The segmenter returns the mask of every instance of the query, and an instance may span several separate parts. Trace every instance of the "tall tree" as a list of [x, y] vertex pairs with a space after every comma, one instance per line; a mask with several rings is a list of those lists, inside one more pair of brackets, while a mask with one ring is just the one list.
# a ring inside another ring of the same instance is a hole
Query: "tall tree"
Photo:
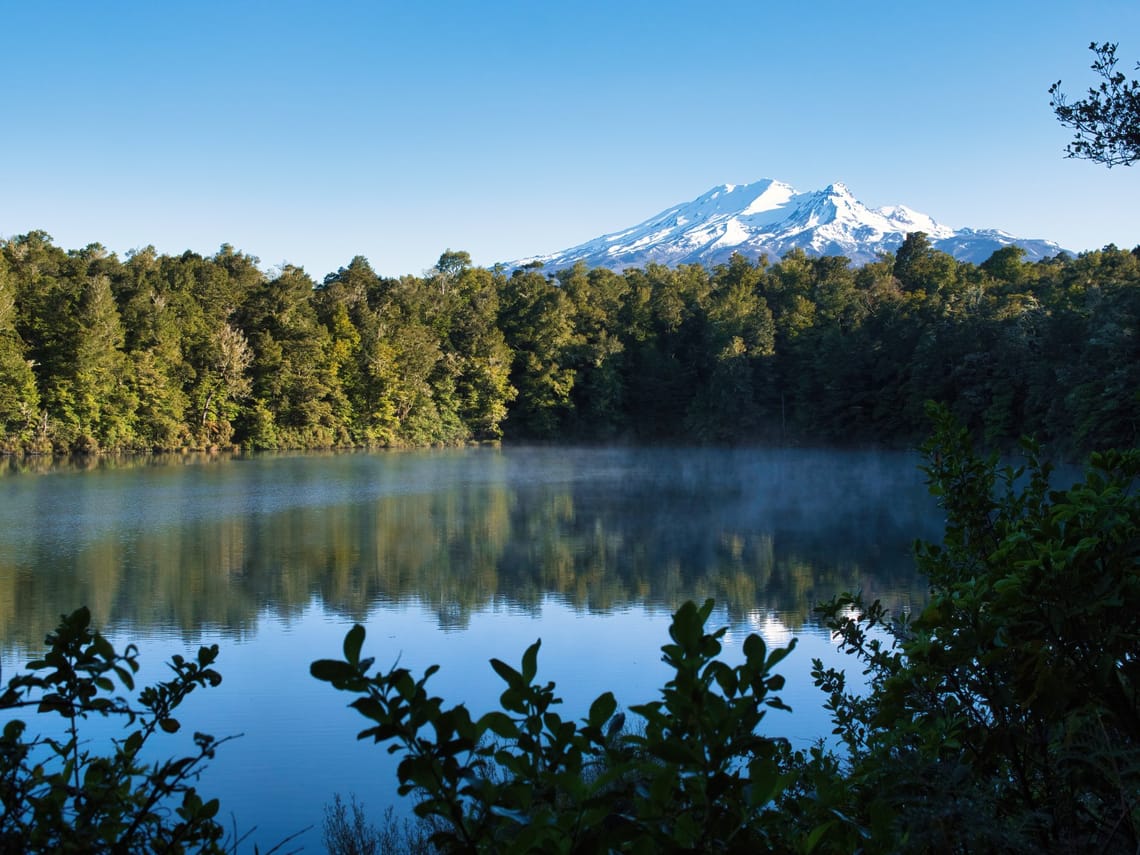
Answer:
[[179, 448], [190, 443], [190, 432], [186, 423], [189, 403], [185, 388], [193, 374], [184, 354], [184, 339], [197, 306], [175, 287], [180, 277], [172, 275], [172, 266], [179, 262], [167, 257], [159, 258], [153, 246], [128, 254], [122, 275], [112, 284], [119, 302], [127, 349], [132, 365], [130, 373], [134, 383], [134, 397], [138, 400], [135, 415], [135, 435], [140, 446], [155, 449]]
[[227, 323], [217, 329], [211, 342], [210, 357], [199, 383], [197, 407], [198, 416], [196, 428], [199, 440], [209, 445], [229, 444], [233, 435], [233, 418], [238, 414], [232, 404], [249, 393], [252, 384], [247, 372], [252, 360], [252, 354], [247, 340], [242, 332]]
[[560, 287], [573, 304], [575, 334], [567, 351], [568, 365], [576, 371], [572, 396], [574, 403], [574, 433], [585, 437], [604, 438], [617, 434], [625, 428], [624, 407], [626, 393], [624, 376], [625, 347], [622, 340], [621, 311], [629, 286], [626, 279], [605, 268], [588, 269], [581, 263], [556, 275]]
[[332, 340], [328, 330], [318, 321], [312, 299], [314, 283], [302, 269], [287, 264], [275, 279], [263, 281], [251, 291], [234, 316], [252, 347], [251, 376], [255, 419], [247, 420], [245, 442], [262, 447], [326, 447], [347, 442], [346, 426], [340, 419], [343, 395], [332, 356]]
[[574, 339], [573, 305], [567, 294], [536, 270], [517, 270], [504, 282], [501, 299], [500, 322], [508, 346], [513, 354], [510, 382], [518, 391], [518, 400], [512, 412], [507, 426], [511, 435], [550, 438], [559, 437], [568, 422], [573, 408], [571, 395], [575, 380], [575, 371], [569, 365], [569, 351]]
[[502, 436], [501, 424], [507, 415], [508, 405], [518, 393], [510, 383], [512, 354], [498, 323], [501, 284], [489, 270], [466, 268], [458, 275], [455, 287], [457, 298], [450, 322], [448, 340], [449, 350], [455, 355], [456, 389], [459, 417], [476, 439], [493, 439]]
[[931, 294], [953, 285], [957, 264], [952, 256], [933, 248], [924, 232], [909, 233], [896, 252], [894, 268], [894, 274], [906, 291]]
[[365, 445], [389, 445], [394, 443], [398, 426], [395, 405], [390, 392], [394, 379], [393, 351], [384, 330], [380, 312], [384, 307], [392, 286], [379, 278], [365, 257], [356, 255], [348, 265], [325, 277], [312, 296], [318, 317], [329, 332], [331, 339], [331, 365], [336, 381], [342, 389], [347, 406], [340, 420], [346, 423], [353, 442]]
[[434, 269], [437, 274], [448, 280], [452, 280], [465, 270], [471, 267], [471, 255], [465, 251], [454, 251], [448, 248], [441, 255]]
[[72, 443], [78, 450], [97, 451], [102, 448], [121, 449], [133, 445], [133, 436], [130, 422], [135, 408], [128, 371], [129, 363], [123, 350], [124, 338], [122, 326], [108, 279], [104, 276], [96, 276], [85, 282], [79, 304], [77, 331], [72, 367], [68, 375], [71, 406], [62, 415], [67, 415], [77, 431]]
[[33, 231], [4, 242], [1, 248], [10, 270], [16, 304], [16, 330], [26, 347], [27, 356], [32, 362], [37, 384], [49, 422], [55, 419], [56, 411], [54, 391], [73, 361], [73, 347], [76, 335], [75, 310], [78, 295], [66, 276], [67, 256], [63, 250], [53, 245], [51, 236], [42, 231]]
[[4, 256], [0, 253], [0, 451], [17, 451], [28, 447], [33, 438], [33, 429], [39, 421], [39, 398], [31, 363], [25, 355], [26, 348], [16, 329], [15, 283]]
[[712, 275], [710, 292], [703, 308], [705, 351], [697, 365], [699, 391], [689, 405], [685, 420], [686, 427], [703, 440], [730, 441], [755, 437], [760, 414], [756, 399], [757, 369], [761, 375], [759, 382], [766, 385], [768, 363], [775, 351], [775, 321], [760, 288], [766, 266], [766, 258], [755, 266], [741, 254], [734, 254], [727, 265], [718, 266]]

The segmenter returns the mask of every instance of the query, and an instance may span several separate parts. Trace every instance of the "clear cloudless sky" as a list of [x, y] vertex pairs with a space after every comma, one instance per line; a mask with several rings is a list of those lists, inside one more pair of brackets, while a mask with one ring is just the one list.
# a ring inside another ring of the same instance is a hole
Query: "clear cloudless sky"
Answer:
[[120, 254], [151, 244], [163, 253], [214, 253], [223, 242], [259, 258], [263, 267], [300, 264], [317, 280], [363, 254], [382, 275], [421, 274], [448, 248], [468, 251], [481, 266], [558, 250], [625, 227], [720, 184], [776, 178], [808, 191], [842, 180], [867, 205], [906, 204], [948, 225], [1001, 228], [1023, 237], [1052, 239], [1073, 250], [1140, 244], [1140, 166], [1109, 169], [1062, 156], [1071, 135], [1052, 116], [1047, 89], [1058, 78], [1072, 97], [1094, 84], [1089, 42], [1118, 41], [1123, 70], [1131, 75], [1140, 56], [1140, 1], [901, 2], [696, 0], [483, 0], [338, 2], [174, 0], [30, 3], [0, 0], [0, 165], [0, 238], [42, 229], [68, 250], [99, 242]]

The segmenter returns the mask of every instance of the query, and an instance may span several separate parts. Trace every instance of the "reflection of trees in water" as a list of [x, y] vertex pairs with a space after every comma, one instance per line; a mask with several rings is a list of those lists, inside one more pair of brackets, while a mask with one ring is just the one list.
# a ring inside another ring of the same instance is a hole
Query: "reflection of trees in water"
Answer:
[[898, 605], [923, 596], [924, 586], [915, 576], [909, 547], [915, 537], [938, 536], [926, 505], [916, 504], [912, 473], [901, 480], [856, 473], [849, 478], [833, 464], [804, 458], [753, 471], [729, 454], [702, 464], [700, 456], [658, 452], [612, 474], [543, 482], [521, 475], [497, 482], [474, 479], [420, 493], [407, 492], [327, 507], [287, 507], [260, 513], [198, 518], [131, 531], [76, 532], [77, 547], [62, 558], [48, 541], [13, 564], [0, 560], [0, 630], [6, 646], [36, 647], [64, 610], [86, 603], [101, 625], [131, 624], [138, 629], [197, 633], [203, 626], [240, 635], [250, 630], [264, 609], [289, 617], [319, 598], [327, 608], [361, 620], [376, 603], [416, 602], [432, 610], [444, 627], [463, 627], [472, 613], [493, 604], [535, 610], [551, 594], [580, 609], [603, 612], [639, 604], [672, 608], [685, 598], [715, 597], [734, 620], [759, 612], [774, 612], [793, 629], [810, 620], [814, 603], [854, 587]]
[[85, 472], [104, 470], [114, 470], [165, 467], [176, 465], [194, 465], [216, 463], [245, 457], [242, 453], [230, 451], [188, 451], [184, 453], [161, 453], [78, 455], [63, 456], [43, 455], [7, 455], [0, 458], [0, 477], [16, 475]]
[[713, 596], [737, 616], [759, 608], [780, 612], [784, 620], [797, 626], [810, 617], [813, 604], [851, 586], [912, 593], [918, 585], [909, 549], [916, 532], [883, 515], [868, 520], [866, 512], [842, 513], [838, 509], [813, 519], [787, 519], [786, 505], [773, 509], [757, 508], [750, 494], [743, 490], [703, 491], [637, 482], [625, 487], [583, 497], [571, 503], [574, 513], [559, 513], [553, 504], [538, 515], [519, 513], [515, 528], [528, 528], [512, 540], [499, 566], [508, 590], [530, 591], [536, 598], [549, 591], [563, 595], [577, 606], [606, 611], [635, 601], [671, 606], [688, 597]]

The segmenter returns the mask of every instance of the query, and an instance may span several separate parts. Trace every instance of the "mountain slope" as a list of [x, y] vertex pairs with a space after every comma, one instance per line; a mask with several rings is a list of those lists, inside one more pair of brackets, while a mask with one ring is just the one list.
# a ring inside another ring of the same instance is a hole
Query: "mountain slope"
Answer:
[[952, 229], [903, 205], [871, 209], [855, 198], [843, 184], [836, 183], [818, 191], [800, 193], [788, 185], [770, 178], [750, 184], [718, 186], [688, 203], [676, 205], [631, 228], [603, 236], [560, 252], [520, 259], [510, 267], [541, 261], [546, 269], [559, 269], [579, 262], [619, 270], [653, 262], [670, 266], [695, 262], [708, 266], [726, 262], [734, 252], [753, 258], [765, 253], [774, 261], [796, 247], [812, 255], [844, 255], [858, 265], [875, 259], [880, 252], [892, 253], [910, 232], [925, 231], [933, 246], [960, 259], [980, 264], [998, 249], [1013, 244], [1025, 248], [1027, 261], [1053, 256], [1064, 250], [1052, 241], [1022, 239], [998, 230]]

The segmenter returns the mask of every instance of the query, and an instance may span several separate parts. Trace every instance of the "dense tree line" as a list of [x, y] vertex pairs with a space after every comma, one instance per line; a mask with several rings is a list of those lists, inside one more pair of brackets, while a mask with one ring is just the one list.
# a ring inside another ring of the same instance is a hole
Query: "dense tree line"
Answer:
[[922, 404], [930, 398], [944, 402], [975, 433], [999, 448], [1031, 432], [1064, 453], [1135, 443], [1140, 415], [1140, 251], [1104, 250], [1025, 263], [1018, 248], [1003, 248], [981, 265], [960, 262], [932, 248], [922, 233], [911, 234], [895, 254], [856, 269], [843, 257], [810, 257], [794, 251], [776, 263], [739, 257], [714, 268], [649, 266], [620, 274], [601, 268], [490, 270], [471, 266], [467, 253], [448, 250], [424, 276], [381, 277], [360, 256], [319, 283], [298, 267], [262, 272], [254, 258], [225, 245], [214, 255], [160, 255], [148, 247], [120, 259], [97, 244], [66, 252], [40, 231], [0, 241], [0, 447], [10, 451], [80, 452], [241, 446], [266, 449], [447, 444], [505, 436], [518, 439], [910, 444], [926, 430]]

